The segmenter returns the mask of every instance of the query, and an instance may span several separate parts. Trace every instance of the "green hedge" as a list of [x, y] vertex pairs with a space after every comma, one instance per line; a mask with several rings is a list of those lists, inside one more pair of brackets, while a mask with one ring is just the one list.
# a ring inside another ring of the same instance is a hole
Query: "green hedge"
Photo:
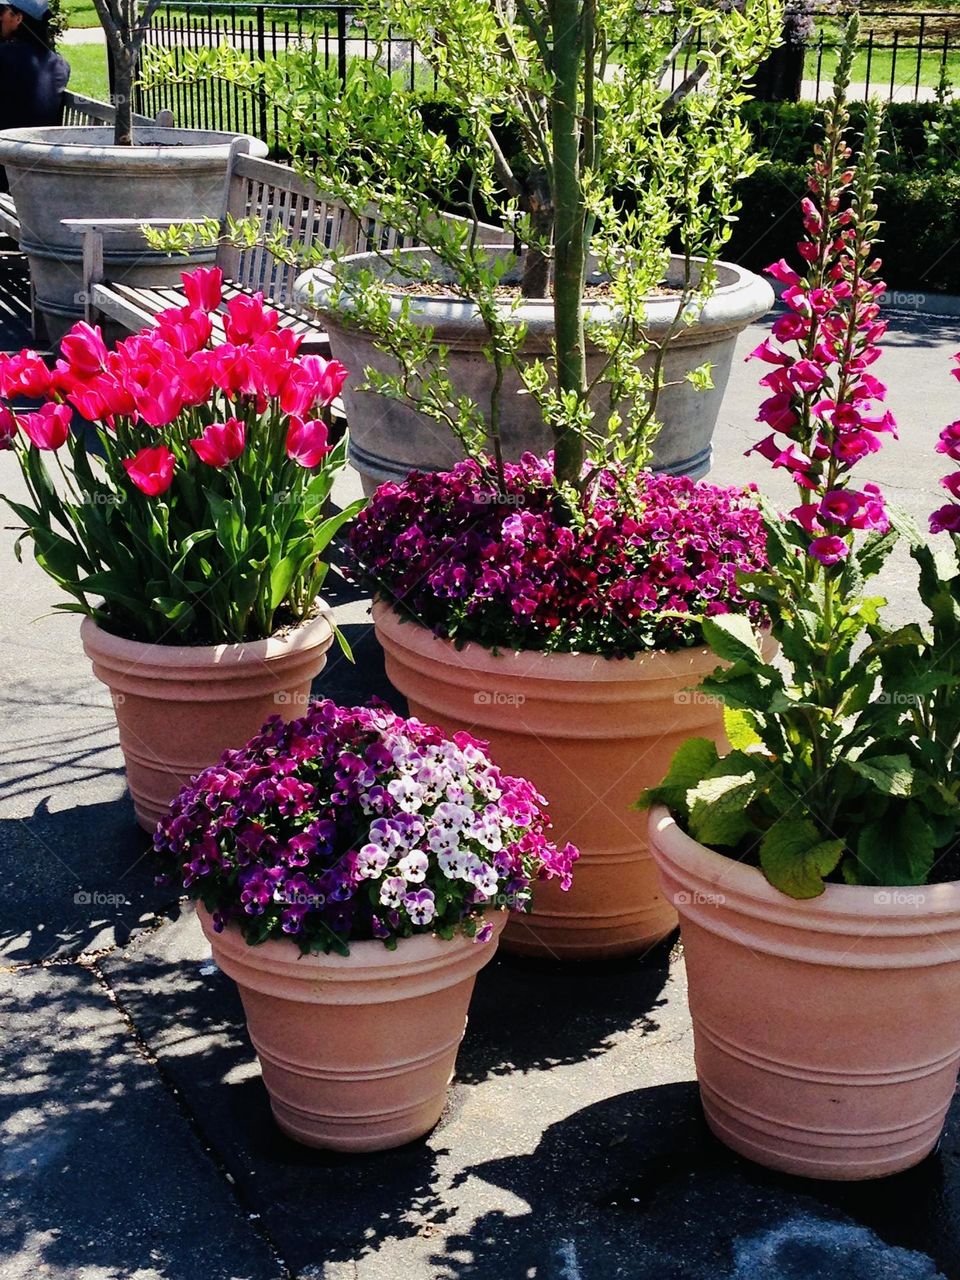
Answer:
[[[927, 170], [932, 166], [942, 167], [940, 156], [931, 154], [929, 143], [931, 125], [951, 135], [954, 146], [950, 149], [953, 169], [960, 170], [960, 102], [940, 105], [935, 102], [888, 105], [885, 114], [883, 167], [890, 172]], [[770, 103], [750, 102], [740, 111], [756, 142], [758, 149], [777, 161], [787, 164], [803, 164], [809, 162], [813, 146], [822, 136], [822, 108], [810, 103]], [[850, 104], [851, 124], [856, 137], [861, 133], [866, 104], [855, 102]]]
[[[878, 198], [878, 215], [883, 223], [879, 253], [884, 263], [883, 276], [892, 292], [960, 292], [960, 173], [928, 175], [908, 174], [886, 174]], [[796, 242], [800, 234], [799, 202], [805, 191], [806, 165], [772, 162], [741, 182], [742, 209], [724, 256], [757, 271], [783, 256], [796, 264]]]

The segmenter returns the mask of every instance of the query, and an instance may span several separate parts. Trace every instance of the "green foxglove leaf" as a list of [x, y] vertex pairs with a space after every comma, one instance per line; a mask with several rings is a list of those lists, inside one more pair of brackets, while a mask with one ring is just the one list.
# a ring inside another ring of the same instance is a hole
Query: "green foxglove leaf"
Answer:
[[714, 740], [702, 738], [692, 738], [685, 741], [675, 753], [666, 777], [660, 785], [646, 790], [636, 803], [636, 808], [645, 809], [657, 804], [663, 804], [676, 816], [686, 822], [688, 818], [687, 793], [699, 783], [720, 760]]
[[703, 631], [706, 644], [722, 659], [729, 662], [747, 661], [755, 664], [760, 658], [760, 651], [757, 637], [748, 618], [741, 614], [730, 613], [703, 620]]
[[873, 757], [865, 760], [846, 758], [846, 766], [873, 784], [876, 789], [885, 795], [905, 797], [912, 795], [915, 782], [915, 772], [907, 755], [895, 755]]
[[862, 829], [857, 840], [855, 857], [846, 860], [845, 869], [846, 878], [854, 883], [878, 886], [904, 886], [925, 884], [933, 865], [936, 843], [933, 830], [917, 805], [908, 803], [891, 808], [882, 817], [868, 823]]
[[805, 899], [819, 896], [825, 889], [824, 877], [836, 870], [844, 849], [844, 841], [839, 839], [824, 841], [813, 822], [808, 819], [797, 820], [784, 816], [764, 835], [760, 848], [760, 860], [763, 873], [771, 884], [792, 898]]
[[708, 845], [735, 845], [755, 827], [746, 813], [747, 806], [754, 800], [759, 790], [756, 772], [734, 772], [704, 779], [688, 792], [687, 800], [690, 814], [689, 823], [690, 833], [696, 840]]
[[742, 751], [746, 751], [753, 747], [762, 745], [763, 741], [759, 731], [758, 724], [755, 717], [745, 710], [725, 707], [723, 713], [725, 734], [733, 749]]

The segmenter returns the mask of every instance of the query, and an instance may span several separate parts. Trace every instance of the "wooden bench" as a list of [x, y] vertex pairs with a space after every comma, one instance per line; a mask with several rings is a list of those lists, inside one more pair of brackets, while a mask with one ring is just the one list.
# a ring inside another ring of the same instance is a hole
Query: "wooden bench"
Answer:
[[[62, 113], [61, 124], [65, 126], [104, 125], [113, 126], [117, 113], [114, 106], [67, 90], [62, 94]], [[19, 245], [21, 226], [12, 197], [9, 192], [0, 192], [0, 235], [5, 235]], [[162, 110], [155, 119], [134, 114], [134, 125], [168, 127], [173, 123], [172, 112]]]
[[[281, 323], [299, 333], [302, 353], [330, 354], [327, 336], [313, 317], [296, 308], [293, 291], [294, 282], [303, 269], [302, 264], [275, 256], [265, 242], [276, 236], [285, 246], [330, 249], [341, 247], [350, 252], [362, 251], [375, 242], [379, 248], [401, 247], [401, 239], [372, 212], [358, 219], [340, 201], [318, 190], [313, 184], [286, 165], [249, 156], [247, 139], [239, 138], [231, 146], [220, 225], [225, 233], [228, 219], [258, 219], [262, 233], [253, 247], [238, 247], [221, 234], [215, 258], [225, 277], [224, 298], [262, 291], [265, 301], [281, 314]], [[158, 312], [183, 305], [186, 300], [179, 288], [131, 286], [104, 277], [103, 234], [108, 231], [142, 238], [142, 226], [167, 227], [171, 220], [67, 219], [63, 224], [84, 237], [84, 287], [86, 314], [89, 323], [106, 317], [132, 332], [155, 324]], [[483, 225], [485, 243], [513, 243], [512, 236], [497, 227]], [[222, 323], [215, 323], [213, 342], [224, 342]]]

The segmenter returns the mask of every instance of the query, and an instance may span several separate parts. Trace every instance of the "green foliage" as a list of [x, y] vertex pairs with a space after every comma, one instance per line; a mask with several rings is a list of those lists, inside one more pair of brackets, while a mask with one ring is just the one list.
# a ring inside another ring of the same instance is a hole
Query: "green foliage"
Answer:
[[[473, 301], [486, 329], [485, 353], [495, 368], [490, 405], [466, 405], [445, 374], [443, 353], [405, 316], [386, 334], [378, 278], [355, 282], [337, 265], [341, 302], [354, 322], [372, 326], [401, 371], [373, 379], [379, 392], [415, 402], [454, 430], [473, 454], [482, 443], [498, 457], [503, 373], [516, 368], [553, 432], [560, 483], [582, 484], [583, 461], [597, 467], [615, 459], [634, 469], [647, 461], [656, 432], [663, 346], [683, 330], [716, 283], [712, 265], [726, 243], [737, 211], [736, 181], [756, 168], [749, 133], [738, 118], [752, 70], [780, 35], [779, 0], [753, 0], [723, 8], [680, 0], [666, 13], [648, 12], [639, 23], [633, 0], [521, 0], [515, 8], [482, 0], [376, 0], [355, 15], [375, 42], [402, 29], [434, 72], [449, 114], [433, 125], [416, 97], [373, 60], [353, 60], [344, 85], [313, 49], [289, 50], [282, 61], [244, 64], [235, 51], [200, 50], [179, 61], [154, 59], [148, 77], [221, 78], [262, 89], [280, 114], [283, 146], [326, 189], [362, 218], [371, 210], [405, 242], [430, 247], [436, 267]], [[556, 339], [551, 357], [531, 365], [522, 357], [523, 328], [501, 294], [507, 265], [526, 297], [553, 296]], [[685, 261], [674, 326], [656, 347], [644, 333], [644, 299], [663, 279], [673, 239]], [[585, 359], [588, 338], [606, 357], [602, 378], [615, 411], [603, 426], [595, 421]], [[586, 273], [594, 268], [610, 280], [610, 318], [585, 328], [582, 303]], [[483, 249], [478, 211], [497, 209], [520, 253], [495, 255]], [[665, 54], [678, 27], [699, 50], [699, 60], [672, 94], [659, 86], [684, 48]], [[415, 277], [418, 269], [374, 243], [400, 276]], [[462, 228], [436, 217], [441, 206], [465, 219]], [[706, 259], [695, 271], [691, 257]]]

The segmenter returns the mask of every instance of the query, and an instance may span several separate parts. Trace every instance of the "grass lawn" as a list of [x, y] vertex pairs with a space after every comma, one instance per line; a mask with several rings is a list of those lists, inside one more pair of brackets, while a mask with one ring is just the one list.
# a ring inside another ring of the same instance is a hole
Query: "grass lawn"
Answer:
[[84, 28], [95, 27], [99, 25], [99, 20], [92, 0], [61, 0], [61, 12], [65, 20], [65, 25], [69, 28]]
[[62, 46], [61, 52], [72, 68], [68, 87], [72, 91], [103, 101], [107, 100], [109, 93], [106, 63], [106, 51], [103, 45]]

